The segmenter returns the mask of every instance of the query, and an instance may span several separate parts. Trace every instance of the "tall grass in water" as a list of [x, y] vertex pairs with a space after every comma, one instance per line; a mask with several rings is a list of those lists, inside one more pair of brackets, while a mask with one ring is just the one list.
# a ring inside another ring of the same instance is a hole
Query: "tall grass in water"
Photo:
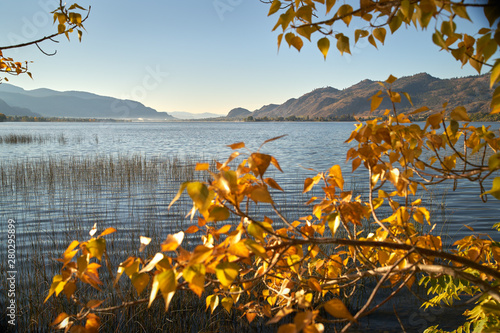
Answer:
[[[69, 138], [63, 133], [57, 135], [51, 134], [16, 134], [12, 133], [10, 134], [0, 135], [0, 144], [35, 144], [58, 143], [61, 145], [65, 145], [69, 142]], [[71, 139], [80, 144], [84, 139], [82, 136], [76, 136]]]
[[[171, 233], [187, 228], [189, 221], [183, 217], [192, 205], [185, 195], [170, 211], [166, 208], [184, 180], [196, 180], [203, 175], [194, 171], [195, 164], [199, 159], [192, 157], [147, 158], [141, 155], [128, 156], [103, 156], [48, 158], [40, 160], [29, 160], [0, 161], [0, 221], [15, 219], [17, 228], [17, 252], [16, 257], [17, 281], [18, 331], [46, 332], [50, 323], [59, 312], [75, 313], [75, 309], [71, 302], [62, 297], [52, 297], [47, 303], [43, 303], [51, 284], [53, 276], [59, 273], [60, 265], [56, 260], [73, 240], [84, 240], [88, 238], [88, 232], [96, 221], [100, 232], [111, 225], [119, 231], [107, 237], [107, 245], [114, 273], [120, 262], [131, 256], [151, 257], [160, 248], [159, 244]], [[169, 312], [165, 313], [161, 296], [149, 310], [145, 304], [131, 308], [102, 315], [104, 327], [102, 332], [153, 332], [157, 331], [188, 332], [276, 331], [276, 327], [269, 327], [258, 321], [249, 326], [245, 319], [240, 320], [234, 310], [230, 315], [221, 307], [212, 314], [205, 311], [205, 299], [188, 292], [179, 292], [173, 299]], [[303, 206], [311, 193], [302, 196], [301, 176], [287, 181], [296, 185], [298, 190], [282, 194], [274, 192], [276, 204], [290, 220], [310, 214], [310, 207]], [[103, 307], [121, 303], [112, 292], [112, 285], [104, 285], [99, 295], [90, 287], [78, 292], [80, 296], [88, 300], [108, 295]], [[137, 297], [127, 277], [122, 277], [123, 290], [128, 291], [127, 300]], [[153, 238], [143, 254], [138, 253], [140, 235]], [[5, 304], [7, 288], [7, 282], [4, 278], [0, 283], [0, 303]], [[7, 251], [1, 248], [0, 271], [7, 271]], [[195, 239], [187, 237], [182, 246], [194, 246]], [[100, 271], [104, 283], [110, 281], [105, 268]], [[360, 303], [362, 295], [350, 298], [350, 304]], [[253, 214], [266, 215], [270, 213], [254, 207]], [[361, 194], [363, 189], [352, 187], [353, 191]], [[370, 232], [370, 224], [366, 223], [366, 232]], [[5, 306], [0, 311], [5, 319]], [[353, 181], [351, 187], [360, 182]]]
[[[46, 332], [51, 321], [62, 311], [69, 313], [75, 309], [71, 302], [62, 297], [53, 297], [44, 304], [53, 276], [59, 273], [60, 263], [55, 261], [72, 241], [88, 239], [88, 232], [97, 221], [99, 231], [112, 226], [119, 231], [107, 237], [107, 246], [114, 273], [120, 262], [131, 256], [151, 256], [160, 249], [160, 244], [169, 234], [187, 228], [189, 221], [184, 217], [192, 204], [185, 195], [170, 211], [168, 205], [178, 190], [181, 183], [187, 180], [199, 180], [205, 173], [194, 172], [195, 162], [201, 162], [198, 158], [177, 156], [150, 158], [140, 155], [128, 156], [109, 156], [69, 157], [0, 161], [0, 220], [16, 219], [16, 252], [17, 287], [16, 294], [18, 331]], [[189, 292], [180, 292], [173, 300], [168, 313], [164, 312], [164, 302], [157, 300], [149, 310], [143, 305], [103, 315], [104, 332], [153, 332], [157, 331], [194, 332], [265, 331], [264, 325], [254, 325], [250, 328], [245, 320], [238, 320], [236, 312], [229, 314], [221, 307], [212, 314], [205, 311], [205, 300]], [[120, 304], [120, 300], [113, 298], [110, 285], [104, 285], [103, 289], [108, 296], [103, 306]], [[143, 254], [138, 253], [140, 235], [153, 238]], [[86, 300], [95, 299], [99, 295], [91, 288], [87, 288], [78, 293]], [[7, 282], [4, 278], [0, 283], [0, 304], [7, 300]], [[1, 248], [0, 271], [7, 271], [6, 249]], [[121, 282], [132, 294], [128, 295], [128, 300], [135, 296], [127, 277], [122, 277]], [[195, 246], [195, 239], [186, 237], [183, 246]], [[287, 209], [294, 210], [298, 208], [291, 203], [281, 202]], [[106, 269], [100, 271], [103, 281], [109, 281]], [[5, 306], [0, 311], [5, 319]], [[307, 201], [301, 199], [294, 202], [301, 203]], [[0, 247], [5, 247], [6, 242], [1, 242]]]

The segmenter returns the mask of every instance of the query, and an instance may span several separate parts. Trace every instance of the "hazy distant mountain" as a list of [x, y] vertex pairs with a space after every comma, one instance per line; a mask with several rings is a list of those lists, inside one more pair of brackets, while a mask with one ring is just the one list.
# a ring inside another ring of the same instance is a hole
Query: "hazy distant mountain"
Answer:
[[252, 113], [252, 112], [246, 109], [240, 107], [231, 110], [226, 117], [229, 118], [245, 118], [251, 115]]
[[[415, 107], [411, 106], [404, 96], [402, 96], [402, 103], [396, 105], [399, 111], [406, 112], [425, 105], [432, 110], [441, 111], [443, 103], [448, 102], [447, 110], [451, 111], [454, 107], [461, 105], [465, 106], [469, 113], [482, 112], [488, 112], [493, 91], [489, 87], [489, 75], [473, 76], [461, 78], [445, 79], [436, 78], [424, 73], [401, 78], [393, 84], [393, 91], [408, 92]], [[298, 98], [293, 98], [280, 105], [273, 104], [264, 106], [250, 114], [256, 118], [269, 117], [273, 118], [294, 116], [316, 118], [323, 117], [327, 118], [331, 116], [336, 117], [344, 115], [354, 115], [368, 114], [370, 107], [370, 99], [381, 87], [376, 81], [364, 80], [348, 88], [341, 90], [330, 87], [316, 89]], [[379, 108], [379, 113], [386, 109], [391, 107], [390, 101], [386, 98]]]
[[22, 116], [39, 117], [40, 115], [29, 110], [29, 109], [17, 107], [13, 107], [9, 105], [2, 100], [0, 98], [0, 113], [1, 113], [8, 116]]
[[200, 119], [204, 119], [221, 117], [224, 116], [220, 114], [210, 113], [204, 112], [206, 113], [193, 113], [176, 111], [174, 112], [169, 112], [168, 114], [178, 119], [185, 120]]
[[87, 92], [71, 91], [61, 92], [43, 88], [34, 90], [27, 90], [11, 85], [4, 83], [0, 85], [0, 98], [11, 106], [22, 108], [26, 108], [42, 116], [51, 117], [97, 118], [121, 118], [166, 119], [174, 119], [166, 113], [157, 111], [138, 102], [129, 100], [122, 100], [110, 97], [102, 96]]

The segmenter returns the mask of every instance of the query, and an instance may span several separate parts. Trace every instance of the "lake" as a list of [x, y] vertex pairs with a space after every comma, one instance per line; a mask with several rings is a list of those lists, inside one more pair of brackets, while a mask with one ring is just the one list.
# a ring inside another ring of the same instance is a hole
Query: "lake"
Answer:
[[[270, 170], [287, 195], [276, 193], [277, 203], [289, 219], [296, 219], [310, 212], [303, 204], [312, 194], [301, 194], [304, 179], [316, 174], [310, 170], [325, 171], [335, 164], [342, 166], [346, 187], [362, 195], [367, 176], [359, 169], [350, 177], [350, 163], [345, 164], [345, 155], [349, 146], [344, 142], [354, 128], [354, 122], [166, 122], [162, 123], [0, 123], [0, 136], [11, 134], [30, 135], [35, 138], [34, 142], [23, 144], [0, 143], [2, 187], [0, 191], [0, 219], [4, 226], [10, 218], [17, 222], [18, 265], [33, 265], [30, 260], [34, 242], [51, 258], [59, 256], [73, 239], [83, 240], [94, 223], [98, 223], [100, 230], [112, 225], [119, 230], [109, 250], [124, 254], [121, 247], [142, 235], [155, 238], [153, 243], [161, 243], [169, 233], [188, 227], [190, 221], [184, 218], [190, 207], [185, 199], [168, 212], [167, 207], [185, 176], [197, 178], [202, 176], [192, 172], [192, 166], [198, 161], [225, 160], [232, 151], [227, 145], [242, 141], [254, 152], [264, 141], [277, 136], [287, 135], [281, 139], [265, 144], [260, 151], [276, 157], [285, 173]], [[447, 245], [471, 232], [464, 225], [471, 227], [478, 233], [491, 233], [493, 224], [499, 222], [500, 205], [492, 198], [485, 204], [480, 200], [478, 187], [461, 182], [455, 192], [452, 183], [441, 185], [425, 195], [424, 200], [430, 206], [436, 234], [441, 234]], [[440, 323], [437, 314], [431, 316], [418, 310], [408, 310], [405, 315], [410, 326], [419, 327]], [[370, 324], [385, 329], [387, 318], [371, 319]], [[45, 294], [48, 289], [47, 281], [41, 280], [40, 294]], [[85, 164], [95, 176], [86, 175], [86, 170], [75, 170]], [[130, 168], [141, 169], [141, 177], [135, 177]], [[1, 253], [5, 255], [6, 241], [2, 241]], [[61, 171], [68, 169], [75, 173], [69, 176]], [[486, 124], [499, 129], [499, 123]], [[260, 211], [255, 214], [268, 214]]]

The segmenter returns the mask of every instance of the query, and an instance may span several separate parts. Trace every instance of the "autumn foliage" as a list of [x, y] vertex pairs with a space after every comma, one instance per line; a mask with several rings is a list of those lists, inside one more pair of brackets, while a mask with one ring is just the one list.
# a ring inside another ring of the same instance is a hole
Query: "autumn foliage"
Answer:
[[[336, 320], [344, 323], [344, 331], [402, 290], [419, 281], [437, 295], [423, 304], [428, 308], [467, 295], [477, 297], [476, 307], [467, 313], [470, 320], [463, 328], [472, 330], [480, 324], [493, 330], [499, 328], [500, 293], [498, 288], [500, 249], [493, 239], [471, 235], [456, 242], [452, 251], [444, 250], [440, 235], [434, 233], [429, 212], [418, 195], [434, 184], [449, 180], [467, 179], [480, 184], [500, 169], [499, 134], [482, 127], [476, 128], [468, 122], [467, 112], [461, 108], [453, 109], [448, 118], [444, 109], [429, 116], [425, 124], [412, 124], [406, 114], [398, 114], [396, 109], [386, 111], [387, 120], [375, 119], [359, 125], [347, 140], [356, 144], [346, 153], [354, 170], [363, 166], [369, 187], [367, 201], [344, 188], [344, 174], [338, 164], [304, 181], [304, 193], [320, 185], [324, 196], [311, 198], [307, 203], [311, 208], [311, 214], [292, 221], [285, 218], [274, 204], [272, 192], [282, 190], [278, 182], [266, 175], [270, 167], [282, 171], [278, 161], [270, 155], [248, 151], [242, 142], [229, 145], [234, 151], [224, 163], [218, 163], [214, 172], [207, 163], [197, 164], [197, 170], [210, 173], [210, 182], [184, 182], [171, 205], [186, 191], [194, 204], [189, 214], [195, 223], [187, 229], [168, 236], [152, 258], [131, 257], [124, 260], [116, 270], [115, 286], [127, 275], [139, 295], [147, 294], [146, 299], [126, 300], [132, 305], [146, 302], [150, 305], [162, 296], [167, 312], [173, 295], [180, 290], [189, 290], [206, 300], [207, 310], [213, 312], [219, 305], [229, 311], [240, 311], [250, 323], [256, 316], [268, 317], [268, 323], [280, 323], [283, 318], [288, 317], [280, 327], [279, 332], [323, 332], [325, 324]], [[104, 235], [114, 230], [108, 229], [99, 236], [81, 244], [73, 242], [63, 255], [61, 275], [55, 277], [49, 295], [62, 293], [72, 299], [77, 284], [86, 283], [98, 288], [101, 283], [96, 269], [99, 265], [91, 262], [106, 255]], [[376, 286], [370, 293], [374, 296], [383, 288], [392, 288], [393, 293], [385, 300], [372, 297], [354, 314], [343, 303], [340, 291], [374, 277], [378, 278]], [[90, 320], [89, 332], [98, 321], [97, 313], [106, 311], [104, 299], [87, 301], [79, 314], [61, 314], [53, 324], [61, 328], [71, 328], [79, 321]], [[390, 98], [396, 106], [404, 94], [391, 90], [391, 85], [396, 79], [392, 76], [382, 85], [386, 91], [373, 97], [372, 109], [384, 98]], [[268, 205], [276, 212], [277, 221], [267, 217], [257, 220], [249, 212], [252, 205]], [[200, 244], [190, 250], [183, 247], [185, 234], [200, 235]], [[493, 179], [493, 187], [481, 195], [500, 199], [500, 177]], [[445, 278], [460, 291], [451, 295], [440, 281]], [[364, 232], [369, 221], [377, 226], [372, 233]], [[477, 165], [477, 155], [489, 163]], [[237, 217], [237, 225], [226, 222]], [[149, 240], [142, 237], [143, 249]]]
[[[65, 297], [79, 307], [76, 313], [61, 312], [51, 325], [72, 332], [98, 332], [104, 314], [134, 306], [151, 306], [153, 302], [163, 302], [168, 312], [173, 296], [181, 291], [190, 292], [205, 300], [207, 312], [222, 306], [227, 312], [238, 311], [248, 323], [261, 316], [270, 324], [279, 323], [279, 332], [325, 332], [325, 325], [338, 324], [343, 333], [407, 288], [411, 288], [417, 283], [427, 288], [429, 298], [421, 301], [424, 308], [450, 304], [460, 299], [472, 300], [474, 306], [465, 312], [468, 319], [457, 331], [494, 332], [500, 331], [500, 246], [493, 236], [471, 234], [453, 244], [451, 250], [445, 247], [421, 195], [434, 185], [445, 182], [470, 181], [478, 185], [478, 194], [485, 200], [500, 200], [500, 140], [498, 131], [471, 123], [466, 108], [431, 110], [423, 106], [416, 106], [412, 114], [426, 114], [426, 123], [412, 123], [408, 114], [398, 113], [397, 105], [404, 97], [412, 104], [410, 95], [391, 89], [396, 78], [391, 75], [369, 102], [373, 111], [378, 109], [383, 99], [389, 99], [394, 107], [384, 111], [384, 117], [358, 123], [347, 141], [352, 145], [345, 156], [352, 166], [347, 172], [336, 165], [304, 181], [303, 193], [322, 193], [307, 200], [311, 214], [287, 219], [275, 204], [272, 193], [283, 190], [277, 180], [269, 176], [269, 168], [282, 172], [279, 162], [271, 155], [249, 150], [242, 142], [231, 144], [232, 153], [227, 160], [213, 165], [199, 163], [196, 169], [209, 175], [209, 181], [183, 183], [171, 206], [183, 195], [188, 195], [194, 205], [188, 215], [193, 222], [190, 227], [168, 236], [153, 256], [134, 256], [122, 259], [117, 268], [112, 265], [106, 249], [106, 236], [117, 229], [109, 227], [97, 236], [97, 227], [92, 228], [89, 240], [72, 242], [60, 258], [60, 274], [54, 276], [46, 301], [53, 297]], [[493, 1], [474, 4], [463, 2], [428, 0], [377, 1], [361, 0], [357, 9], [346, 3], [337, 4], [335, 0], [269, 1], [269, 14], [278, 17], [274, 30], [283, 30], [278, 36], [278, 46], [284, 41], [298, 50], [318, 33], [317, 46], [326, 58], [332, 40], [340, 53], [350, 53], [351, 37], [333, 28], [341, 25], [347, 29], [353, 19], [363, 22], [367, 28], [353, 30], [354, 43], [365, 37], [375, 48], [383, 44], [388, 30], [394, 34], [400, 27], [412, 25], [420, 29], [435, 27], [432, 42], [464, 65], [469, 64], [479, 72], [485, 67], [490, 68], [492, 93], [491, 114], [500, 112], [500, 62], [492, 59], [500, 45], [499, 12]], [[458, 32], [456, 21], [460, 19], [470, 20], [468, 10], [473, 7], [482, 9], [489, 26], [480, 28], [475, 35]], [[377, 281], [363, 304], [355, 309], [346, 307], [342, 291], [355, 289], [369, 279]], [[99, 291], [103, 283], [100, 273], [106, 267], [114, 291], [121, 300], [118, 304], [108, 304], [108, 290], [100, 292], [101, 297], [89, 299], [80, 291], [86, 284]], [[58, 23], [58, 34], [67, 34], [81, 25], [82, 19], [61, 7], [53, 14]], [[357, 169], [363, 169], [367, 191], [362, 197], [344, 187], [346, 176]], [[20, 74], [28, 69], [24, 65], [0, 54], [0, 70]], [[256, 218], [253, 208], [264, 206], [274, 211], [273, 217]], [[133, 298], [125, 298], [122, 289], [127, 278], [135, 292]], [[198, 236], [197, 246], [186, 246], [185, 235]], [[145, 234], [141, 239], [141, 253], [151, 240]], [[429, 327], [427, 332], [440, 332], [439, 327]], [[379, 296], [382, 289], [391, 291], [383, 297]], [[491, 227], [498, 231], [500, 223]]]

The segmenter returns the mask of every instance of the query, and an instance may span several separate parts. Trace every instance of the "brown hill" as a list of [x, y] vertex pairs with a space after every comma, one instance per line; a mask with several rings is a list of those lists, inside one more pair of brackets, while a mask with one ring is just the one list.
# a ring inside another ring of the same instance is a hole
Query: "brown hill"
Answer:
[[[411, 97], [414, 107], [412, 107], [404, 96], [401, 103], [397, 105], [398, 111], [407, 112], [425, 105], [432, 110], [441, 111], [443, 103], [448, 102], [447, 110], [451, 111], [454, 107], [461, 105], [466, 107], [469, 113], [482, 112], [488, 112], [492, 91], [489, 87], [489, 75], [485, 75], [448, 79], [441, 79], [433, 77], [425, 72], [411, 76], [403, 77], [397, 80], [392, 87], [394, 91], [407, 92]], [[376, 81], [364, 80], [346, 89], [340, 90], [330, 87], [316, 89], [298, 98], [293, 98], [280, 105], [271, 104], [254, 111], [252, 116], [260, 118], [265, 117], [275, 118], [291, 116], [317, 118], [339, 117], [343, 115], [367, 115], [370, 110], [370, 97], [382, 88]], [[392, 106], [387, 97], [379, 108], [378, 113]]]

